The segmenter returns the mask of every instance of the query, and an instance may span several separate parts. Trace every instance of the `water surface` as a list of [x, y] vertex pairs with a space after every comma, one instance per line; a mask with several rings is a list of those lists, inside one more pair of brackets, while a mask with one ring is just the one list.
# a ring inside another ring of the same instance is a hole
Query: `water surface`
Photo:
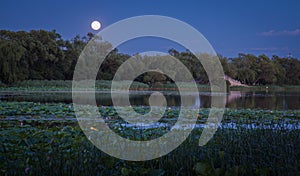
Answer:
[[[181, 106], [181, 100], [185, 100], [189, 106], [193, 107], [210, 108], [211, 104], [211, 96], [226, 96], [226, 107], [239, 109], [243, 108], [256, 109], [288, 110], [295, 110], [300, 109], [300, 91], [295, 91], [291, 92], [277, 91], [274, 92], [270, 91], [255, 91], [251, 92], [233, 91], [225, 95], [216, 94], [212, 94], [209, 92], [200, 92], [199, 96], [197, 93], [186, 92], [180, 97], [179, 93], [175, 91], [162, 91], [162, 92], [166, 98], [168, 106]], [[0, 101], [26, 101], [46, 103], [51, 102], [55, 102], [72, 103], [72, 96], [71, 92], [65, 91], [2, 91], [0, 94]], [[131, 91], [129, 96], [131, 105], [135, 106], [149, 106], [149, 98], [152, 92], [150, 91]], [[109, 91], [100, 91], [96, 93], [96, 100], [98, 105], [107, 106], [111, 106], [113, 105]], [[120, 102], [124, 101], [126, 97], [122, 92], [118, 94]]]

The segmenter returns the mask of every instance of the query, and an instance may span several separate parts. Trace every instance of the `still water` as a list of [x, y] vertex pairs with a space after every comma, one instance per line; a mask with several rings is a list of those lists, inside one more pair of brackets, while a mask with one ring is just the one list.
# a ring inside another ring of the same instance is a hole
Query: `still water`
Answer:
[[[209, 108], [211, 105], [211, 100], [212, 96], [226, 96], [226, 107], [231, 108], [235, 108], [239, 109], [243, 108], [256, 109], [288, 110], [300, 110], [300, 91], [288, 92], [281, 92], [277, 91], [273, 92], [267, 92], [263, 91], [259, 92], [252, 92], [232, 91], [226, 95], [220, 95], [212, 94], [209, 92], [200, 92], [199, 95], [194, 93], [190, 93], [186, 92], [184, 95], [180, 96], [178, 92], [174, 91], [162, 91], [161, 93], [165, 96], [168, 106], [180, 106], [183, 99], [190, 106], [205, 108]], [[17, 91], [11, 91], [9, 92], [0, 92], [0, 101], [26, 101], [46, 103], [49, 102], [55, 102], [72, 103], [72, 95], [70, 92], [56, 91], [39, 92]], [[154, 92], [146, 91], [131, 91], [129, 97], [131, 106], [138, 105], [149, 106], [149, 97]], [[112, 106], [113, 104], [111, 99], [110, 92], [98, 91], [100, 92], [96, 92], [96, 100], [98, 105], [107, 106]], [[120, 93], [118, 95], [120, 103], [127, 97], [124, 94]]]

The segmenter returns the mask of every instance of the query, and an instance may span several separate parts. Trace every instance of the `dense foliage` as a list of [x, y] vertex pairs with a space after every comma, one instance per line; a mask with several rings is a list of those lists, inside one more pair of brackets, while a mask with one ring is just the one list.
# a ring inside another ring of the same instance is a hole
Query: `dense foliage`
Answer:
[[[0, 30], [0, 82], [10, 84], [18, 81], [29, 80], [71, 80], [73, 76], [73, 72], [78, 58], [81, 52], [89, 40], [93, 37], [92, 32], [83, 37], [77, 36], [71, 40], [64, 40], [55, 30], [51, 31], [39, 30], [12, 32], [14, 31]], [[292, 85], [300, 85], [300, 61], [294, 58], [281, 58], [277, 56], [270, 58], [264, 55], [256, 56], [249, 54], [240, 54], [235, 58], [225, 58], [220, 56], [220, 60], [224, 68], [225, 74], [246, 84], [254, 85], [263, 84]], [[191, 52], [187, 51], [183, 52], [179, 52], [173, 49], [169, 49], [169, 54], [181, 60], [190, 71], [197, 82], [202, 83], [208, 83], [208, 79], [205, 71], [200, 63]], [[97, 79], [104, 80], [111, 80], [119, 66], [131, 56], [119, 53], [115, 48], [107, 57], [105, 61], [102, 65], [98, 73]], [[155, 72], [149, 72], [136, 78], [137, 81], [143, 82], [151, 85], [158, 82], [163, 83], [172, 82], [172, 80], [166, 76]]]
[[[213, 139], [205, 146], [199, 147], [198, 142], [202, 129], [197, 127], [185, 142], [176, 149], [167, 155], [153, 160], [140, 162], [131, 162], [117, 159], [106, 154], [95, 147], [82, 132], [74, 116], [71, 104], [55, 103], [44, 104], [28, 102], [0, 102], [0, 175], [68, 175], [72, 174], [89, 175], [299, 175], [300, 169], [299, 160], [300, 154], [299, 111], [242, 110], [228, 109], [225, 113], [223, 124], [228, 124], [227, 128], [219, 128]], [[119, 128], [117, 115], [113, 107], [99, 107], [99, 110], [104, 117], [109, 117], [108, 123], [112, 128], [117, 125], [114, 129], [122, 132], [123, 136], [140, 140], [147, 140], [168, 130], [162, 127], [148, 129], [142, 132], [133, 128]], [[168, 109], [163, 119], [165, 123], [172, 122], [178, 114], [178, 109]], [[208, 115], [209, 109], [201, 109], [197, 124], [204, 124]], [[135, 107], [138, 112], [147, 112], [147, 107]]]

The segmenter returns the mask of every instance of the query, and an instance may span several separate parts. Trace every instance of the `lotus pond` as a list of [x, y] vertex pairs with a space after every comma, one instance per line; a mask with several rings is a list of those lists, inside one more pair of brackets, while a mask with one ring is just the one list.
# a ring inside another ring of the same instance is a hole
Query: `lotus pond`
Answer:
[[[72, 104], [60, 103], [14, 102], [0, 101], [0, 175], [133, 175], [300, 175], [300, 110], [273, 110], [251, 109], [226, 109], [223, 120], [213, 138], [203, 147], [198, 146], [199, 139], [210, 110], [203, 107], [200, 111], [196, 127], [184, 143], [167, 155], [153, 160], [138, 162], [129, 162], [112, 157], [99, 150], [89, 141], [80, 128], [74, 114]], [[162, 118], [154, 125], [146, 127], [140, 124], [128, 124], [120, 118], [112, 106], [100, 106], [99, 111], [103, 118], [112, 129], [123, 137], [135, 140], [149, 140], [160, 136], [169, 131], [176, 121], [179, 111], [178, 107], [169, 107]], [[148, 106], [134, 106], [135, 112], [144, 113], [150, 111]], [[189, 120], [182, 125], [175, 128], [183, 130], [189, 127]]]

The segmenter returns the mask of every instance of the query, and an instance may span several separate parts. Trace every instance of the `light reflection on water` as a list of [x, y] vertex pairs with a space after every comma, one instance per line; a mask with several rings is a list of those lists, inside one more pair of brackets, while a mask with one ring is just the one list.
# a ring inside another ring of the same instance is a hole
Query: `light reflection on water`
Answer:
[[[162, 92], [166, 98], [168, 106], [180, 106], [181, 102], [181, 99], [187, 101], [189, 106], [193, 107], [210, 108], [211, 104], [211, 97], [214, 96], [226, 96], [227, 108], [235, 108], [239, 109], [243, 108], [256, 109], [264, 109], [289, 110], [300, 109], [300, 92], [266, 92], [260, 91], [252, 92], [232, 91], [226, 95], [214, 94], [209, 93], [211, 92], [202, 92], [198, 95], [194, 93], [186, 92], [181, 98], [178, 92], [166, 91], [162, 91]], [[0, 101], [28, 101], [45, 103], [48, 102], [55, 102], [72, 103], [72, 94], [69, 92], [36, 92], [17, 91], [13, 92], [0, 92]], [[149, 96], [154, 92], [146, 91], [141, 92], [133, 91], [129, 95], [131, 105], [137, 105], [148, 106]], [[113, 106], [110, 96], [110, 92], [102, 92], [96, 92], [96, 100], [98, 105], [107, 106]], [[118, 101], [122, 102], [126, 96], [121, 93], [120, 92]]]

